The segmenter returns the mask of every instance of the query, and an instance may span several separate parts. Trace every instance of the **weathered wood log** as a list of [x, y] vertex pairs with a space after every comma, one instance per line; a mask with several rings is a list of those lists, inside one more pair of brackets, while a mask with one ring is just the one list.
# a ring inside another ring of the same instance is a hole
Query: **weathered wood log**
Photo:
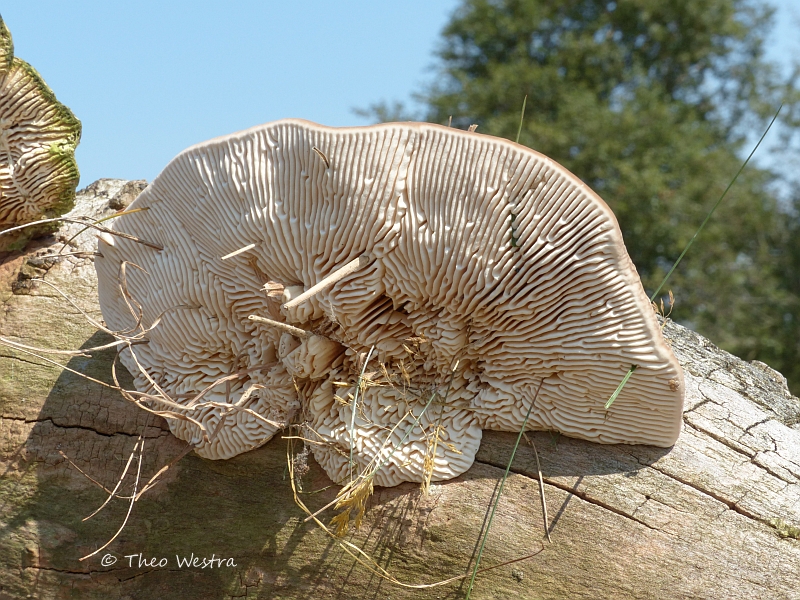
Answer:
[[[188, 455], [167, 472], [162, 482], [136, 502], [124, 531], [108, 548], [82, 562], [78, 559], [103, 545], [123, 523], [129, 501], [115, 498], [103, 512], [83, 523], [108, 495], [75, 468], [112, 489], [140, 435], [145, 441], [141, 475], [142, 482], [185, 449], [161, 421], [127, 402], [117, 393], [18, 350], [0, 349], [0, 598], [151, 598], [461, 598], [468, 587], [464, 580], [433, 589], [409, 589], [392, 584], [359, 565], [296, 506], [287, 474], [287, 441], [277, 438], [260, 449], [221, 463]], [[479, 574], [473, 598], [797, 598], [800, 590], [800, 402], [789, 393], [784, 379], [764, 364], [743, 362], [681, 326], [668, 322], [664, 330], [685, 370], [688, 391], [681, 437], [673, 449], [597, 445], [544, 432], [529, 433], [541, 459], [552, 544], [544, 536], [533, 448], [521, 445], [488, 538], [482, 565], [488, 567], [537, 552], [532, 558]], [[362, 528], [345, 539], [359, 546], [403, 583], [424, 584], [470, 573], [485, 521], [516, 436], [486, 431], [476, 463], [466, 474], [450, 482], [432, 485], [426, 498], [414, 484], [375, 490]], [[62, 246], [54, 237], [0, 265], [0, 336], [31, 346], [66, 349], [97, 346], [113, 340], [95, 329], [43, 279], [68, 294], [80, 308], [99, 320], [91, 255], [75, 255], [58, 260], [46, 254]], [[80, 193], [74, 215], [108, 215], [124, 182], [101, 180]], [[87, 356], [48, 355], [76, 372], [109, 382], [114, 349]], [[309, 463], [300, 498], [314, 511], [333, 500], [336, 490], [317, 466]], [[93, 250], [93, 233], [85, 232], [65, 252]], [[58, 235], [65, 241], [80, 229], [72, 224]], [[320, 517], [326, 523], [335, 512], [328, 510]]]

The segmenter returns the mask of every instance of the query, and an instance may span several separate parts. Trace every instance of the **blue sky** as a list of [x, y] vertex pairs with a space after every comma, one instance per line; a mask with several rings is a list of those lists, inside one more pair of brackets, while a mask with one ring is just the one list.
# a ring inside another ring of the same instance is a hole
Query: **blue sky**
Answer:
[[[0, 11], [13, 36], [17, 56], [31, 63], [83, 123], [83, 137], [76, 156], [82, 173], [80, 188], [101, 177], [152, 180], [177, 152], [195, 143], [275, 119], [298, 117], [333, 126], [364, 124], [351, 110], [382, 100], [405, 100], [429, 81], [439, 35], [458, 0], [402, 0], [398, 2], [351, 0], [236, 1], [228, 3], [174, 0], [123, 2], [91, 1], [11, 0]], [[795, 0], [773, 0], [779, 9], [775, 33], [768, 41], [768, 56], [781, 62], [800, 55], [800, 4]]]

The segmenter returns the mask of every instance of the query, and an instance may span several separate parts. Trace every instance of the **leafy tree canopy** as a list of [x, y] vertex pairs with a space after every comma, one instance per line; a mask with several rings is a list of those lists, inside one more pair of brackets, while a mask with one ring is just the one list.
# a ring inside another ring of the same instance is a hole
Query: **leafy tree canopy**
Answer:
[[[425, 107], [424, 120], [465, 128], [477, 123], [479, 132], [515, 139], [524, 96], [529, 97], [520, 142], [557, 160], [591, 186], [615, 211], [629, 252], [650, 294], [657, 286], [740, 166], [744, 155], [782, 102], [783, 132], [795, 130], [799, 96], [794, 76], [782, 81], [778, 68], [764, 60], [764, 41], [773, 13], [768, 6], [743, 0], [464, 0], [443, 32], [436, 82], [417, 97]], [[672, 316], [746, 359], [760, 359], [788, 375], [796, 390], [800, 387], [800, 322], [799, 283], [790, 279], [800, 248], [792, 249], [792, 213], [783, 210], [773, 191], [776, 173], [748, 166], [668, 284], [677, 301]], [[382, 121], [408, 118], [400, 104], [376, 105], [361, 113]]]

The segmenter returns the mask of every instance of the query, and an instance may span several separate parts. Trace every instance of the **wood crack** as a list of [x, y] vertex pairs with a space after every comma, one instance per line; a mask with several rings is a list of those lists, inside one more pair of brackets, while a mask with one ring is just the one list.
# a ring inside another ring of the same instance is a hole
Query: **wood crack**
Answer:
[[109, 571], [94, 570], [80, 571], [76, 571], [65, 569], [59, 569], [52, 567], [48, 567], [33, 565], [26, 565], [21, 568], [26, 569], [30, 569], [46, 571], [50, 571], [58, 573], [62, 573], [80, 575], [90, 575], [94, 573], [109, 572]]
[[[582, 500], [642, 525], [652, 530], [661, 531], [660, 529], [649, 524], [622, 510], [591, 496], [584, 491], [548, 478], [543, 475], [543, 480], [545, 484], [567, 492]], [[518, 474], [533, 480], [538, 486], [538, 479], [527, 472], [516, 470], [512, 467], [511, 472]], [[506, 465], [501, 465], [476, 459], [474, 463], [479, 463], [498, 468], [505, 468]]]
[[695, 430], [711, 438], [750, 460], [751, 460], [759, 453], [753, 449], [752, 453], [747, 452], [733, 443], [729, 440], [690, 421], [689, 421], [684, 414], [684, 423]]
[[[123, 435], [129, 437], [138, 437], [139, 434], [120, 431], [116, 431], [109, 433], [102, 432], [90, 427], [79, 425], [66, 425], [57, 423], [50, 417], [39, 419], [27, 419], [19, 417], [4, 416], [0, 416], [0, 421], [4, 420], [22, 422], [27, 424], [36, 423], [43, 423], [48, 422], [60, 429], [76, 429], [88, 431], [104, 437], [113, 437], [117, 435]], [[154, 439], [170, 433], [162, 430], [157, 436], [148, 436], [141, 434], [147, 439]]]
[[735, 512], [752, 520], [767, 524], [765, 519], [739, 506], [736, 501], [730, 500], [719, 494], [704, 488], [695, 483], [668, 472], [653, 465], [648, 465], [648, 467], [672, 479], [720, 502]]
[[53, 367], [56, 365], [44, 364], [40, 362], [35, 362], [18, 356], [6, 354], [0, 354], [0, 358], [7, 359], [15, 360], [35, 366], [44, 368], [49, 367]]

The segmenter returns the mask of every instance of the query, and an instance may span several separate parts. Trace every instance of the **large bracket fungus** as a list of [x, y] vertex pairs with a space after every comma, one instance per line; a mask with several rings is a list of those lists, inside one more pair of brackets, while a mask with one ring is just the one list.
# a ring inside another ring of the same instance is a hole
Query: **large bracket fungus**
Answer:
[[[619, 227], [608, 206], [577, 178], [549, 158], [506, 140], [429, 124], [409, 123], [338, 129], [287, 119], [196, 145], [178, 155], [130, 207], [149, 209], [118, 218], [114, 228], [150, 243], [103, 235], [96, 264], [102, 312], [109, 327], [130, 336], [147, 331], [148, 343], [133, 345], [120, 356], [150, 410], [171, 403], [171, 430], [207, 458], [225, 459], [263, 444], [290, 422], [300, 423], [317, 460], [336, 482], [371, 465], [377, 485], [453, 478], [471, 466], [484, 428], [518, 432], [532, 403], [528, 426], [603, 443], [672, 445], [680, 432], [684, 380], [624, 247]], [[608, 411], [603, 405], [634, 363], [639, 366]]]
[[[4, 22], [0, 17], [0, 230], [46, 218], [59, 216], [72, 208], [79, 176], [74, 154], [81, 137], [81, 124], [69, 109], [57, 101], [54, 94], [34, 68], [26, 62], [14, 57], [12, 37]], [[0, 237], [0, 252], [19, 249], [32, 237], [52, 230], [56, 226], [51, 223], [46, 225], [26, 228]]]

